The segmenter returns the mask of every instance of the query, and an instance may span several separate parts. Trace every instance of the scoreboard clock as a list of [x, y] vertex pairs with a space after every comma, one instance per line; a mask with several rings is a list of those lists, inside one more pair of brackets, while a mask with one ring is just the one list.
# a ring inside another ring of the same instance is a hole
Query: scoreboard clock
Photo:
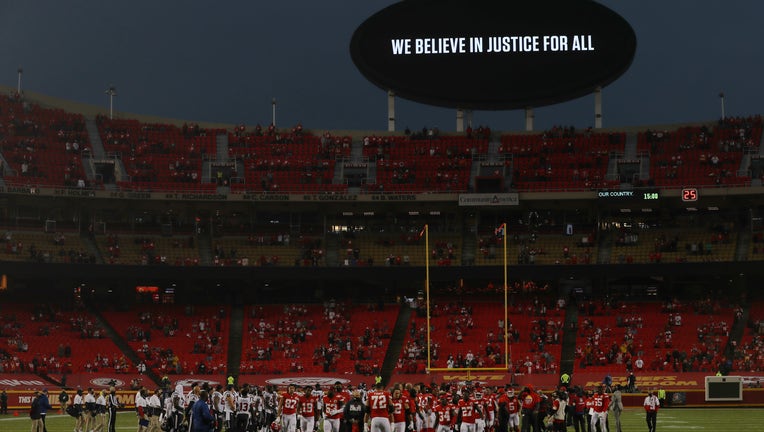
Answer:
[[649, 204], [657, 202], [660, 198], [660, 191], [657, 189], [636, 189], [634, 190], [602, 190], [598, 191], [598, 199], [601, 202], [616, 203]]
[[698, 201], [699, 196], [698, 189], [696, 188], [683, 188], [681, 191], [681, 198], [683, 202], [694, 202]]

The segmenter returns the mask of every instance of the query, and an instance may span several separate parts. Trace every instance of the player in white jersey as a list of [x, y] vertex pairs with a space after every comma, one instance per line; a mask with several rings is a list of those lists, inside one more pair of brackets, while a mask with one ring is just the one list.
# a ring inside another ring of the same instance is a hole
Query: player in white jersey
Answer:
[[253, 386], [250, 390], [250, 395], [252, 398], [254, 406], [254, 413], [256, 424], [261, 428], [269, 425], [265, 423], [265, 405], [264, 400], [262, 396], [262, 391], [258, 386]]
[[175, 390], [165, 401], [165, 412], [166, 422], [169, 432], [179, 432], [185, 413], [183, 385], [179, 384], [175, 386]]
[[191, 430], [193, 422], [192, 408], [195, 403], [199, 400], [199, 396], [201, 391], [201, 388], [198, 383], [193, 383], [190, 391], [186, 395], [184, 400], [184, 404], [187, 421], [189, 427], [189, 431]]
[[277, 399], [276, 390], [275, 386], [271, 387], [266, 386], [261, 395], [263, 410], [263, 417], [260, 423], [266, 427], [276, 420], [276, 415], [278, 403]]
[[232, 426], [232, 421], [235, 416], [236, 400], [238, 397], [238, 393], [233, 385], [231, 384], [226, 387], [226, 390], [222, 393], [223, 404], [224, 422], [226, 430], [230, 430]]
[[192, 405], [199, 400], [199, 395], [202, 388], [196, 383], [194, 383], [190, 391], [185, 395], [184, 404], [189, 410]]
[[246, 432], [250, 426], [252, 421], [254, 405], [253, 397], [250, 396], [247, 389], [243, 389], [236, 399], [235, 408], [235, 419], [232, 424], [232, 430], [236, 432]]
[[210, 405], [213, 416], [216, 418], [215, 427], [215, 432], [220, 432], [222, 428], [225, 419], [224, 414], [224, 404], [223, 394], [221, 393], [222, 385], [218, 384], [212, 393], [211, 401]]

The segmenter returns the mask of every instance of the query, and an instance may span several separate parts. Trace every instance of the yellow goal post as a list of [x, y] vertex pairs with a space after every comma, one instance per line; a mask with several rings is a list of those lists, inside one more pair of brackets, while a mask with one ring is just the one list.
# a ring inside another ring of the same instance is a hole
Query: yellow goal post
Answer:
[[468, 377], [474, 372], [487, 371], [508, 371], [511, 354], [509, 348], [508, 327], [508, 276], [506, 223], [504, 223], [495, 231], [501, 233], [503, 238], [503, 264], [504, 324], [503, 328], [504, 332], [504, 367], [488, 367], [474, 368], [470, 367], [448, 368], [436, 368], [432, 367], [431, 334], [431, 321], [430, 272], [429, 233], [429, 227], [426, 223], [423, 229], [425, 240], [425, 246], [424, 250], [425, 258], [425, 290], [426, 312], [427, 352], [427, 365], [426, 369], [427, 373], [434, 372], [466, 372]]

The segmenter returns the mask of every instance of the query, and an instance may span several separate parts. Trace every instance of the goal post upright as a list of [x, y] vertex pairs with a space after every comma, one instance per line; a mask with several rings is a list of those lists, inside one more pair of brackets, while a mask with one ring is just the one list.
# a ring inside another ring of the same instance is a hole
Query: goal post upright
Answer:
[[429, 256], [429, 229], [428, 224], [425, 224], [423, 229], [425, 238], [425, 283], [426, 305], [426, 322], [427, 330], [426, 328], [427, 340], [427, 369], [429, 370], [431, 366], [431, 328], [430, 321], [431, 317], [430, 308], [430, 282], [429, 273], [430, 269]]
[[504, 305], [504, 324], [503, 322], [504, 338], [505, 368], [509, 370], [509, 358], [510, 360], [508, 337], [508, 272], [507, 249], [507, 226], [505, 221], [501, 226], [501, 230], [503, 239], [503, 271]]
[[429, 229], [427, 224], [424, 225], [423, 230], [425, 241], [425, 289], [427, 337], [427, 373], [434, 372], [453, 372], [466, 371], [469, 378], [472, 372], [487, 371], [509, 371], [510, 354], [509, 349], [508, 316], [508, 272], [506, 223], [503, 223], [499, 229], [502, 235], [503, 247], [503, 263], [504, 319], [503, 325], [504, 337], [504, 367], [458, 368], [432, 368], [432, 356], [431, 323], [430, 274]]

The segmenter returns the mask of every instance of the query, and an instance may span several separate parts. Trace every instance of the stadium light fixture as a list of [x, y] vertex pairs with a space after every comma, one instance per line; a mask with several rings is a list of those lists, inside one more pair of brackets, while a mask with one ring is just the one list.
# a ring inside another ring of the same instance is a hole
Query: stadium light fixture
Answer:
[[724, 120], [725, 120], [725, 94], [722, 92], [719, 93], [719, 94], [721, 109], [721, 119]]
[[110, 119], [113, 119], [113, 106], [114, 98], [117, 94], [116, 88], [114, 85], [110, 85], [110, 86], [105, 92], [105, 94], [109, 96], [109, 115]]

